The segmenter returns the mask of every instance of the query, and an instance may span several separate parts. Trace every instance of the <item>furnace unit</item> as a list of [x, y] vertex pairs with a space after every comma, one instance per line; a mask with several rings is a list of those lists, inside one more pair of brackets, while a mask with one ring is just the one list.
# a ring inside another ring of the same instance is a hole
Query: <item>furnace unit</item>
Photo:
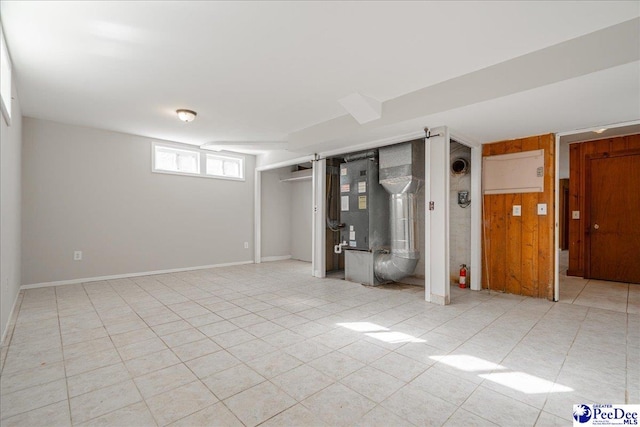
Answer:
[[416, 195], [424, 179], [424, 143], [420, 140], [382, 148], [378, 151], [371, 151], [345, 156], [345, 162], [340, 165], [341, 229], [341, 243], [336, 246], [336, 252], [345, 251], [345, 279], [351, 281], [369, 285], [375, 285], [398, 280], [412, 273], [419, 259], [417, 228], [417, 210]]

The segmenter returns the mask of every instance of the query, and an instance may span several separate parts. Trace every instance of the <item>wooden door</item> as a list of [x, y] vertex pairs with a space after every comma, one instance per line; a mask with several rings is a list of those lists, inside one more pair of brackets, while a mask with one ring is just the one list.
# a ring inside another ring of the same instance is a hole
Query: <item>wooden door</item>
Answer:
[[586, 230], [585, 251], [586, 258], [585, 277], [589, 278], [632, 283], [640, 283], [640, 150], [629, 150], [620, 152], [591, 155], [586, 160], [586, 211], [587, 217], [585, 223]]

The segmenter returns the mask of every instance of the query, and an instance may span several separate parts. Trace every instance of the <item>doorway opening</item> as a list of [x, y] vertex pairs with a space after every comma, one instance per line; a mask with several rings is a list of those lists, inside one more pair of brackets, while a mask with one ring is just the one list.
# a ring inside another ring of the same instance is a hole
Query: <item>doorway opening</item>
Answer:
[[[639, 287], [629, 283], [640, 282], [640, 278], [631, 277], [639, 260], [640, 250], [635, 248], [617, 251], [639, 240], [622, 229], [640, 208], [636, 207], [637, 199], [629, 189], [638, 187], [632, 180], [640, 180], [640, 173], [637, 166], [625, 167], [621, 163], [638, 162], [640, 157], [628, 156], [630, 150], [640, 150], [640, 122], [610, 126], [606, 129], [589, 129], [557, 135], [559, 154], [557, 191], [558, 195], [558, 208], [557, 249], [558, 253], [557, 298], [560, 302], [590, 305], [622, 311], [633, 300], [632, 294], [640, 295]], [[563, 197], [568, 191], [568, 198], [563, 210]]]
[[261, 176], [260, 205], [261, 214], [260, 241], [260, 262], [290, 259], [312, 262], [312, 241], [313, 231], [312, 227], [313, 211], [312, 176], [312, 162], [306, 162], [298, 164], [260, 172]]
[[[460, 271], [464, 265], [465, 273], [470, 273], [471, 261], [471, 211], [470, 206], [475, 195], [471, 195], [471, 148], [451, 139], [450, 144], [450, 158], [451, 164], [450, 173], [449, 222], [450, 220], [449, 235], [450, 254], [449, 273], [451, 285], [460, 285]], [[465, 276], [464, 287], [470, 287], [470, 277]]]

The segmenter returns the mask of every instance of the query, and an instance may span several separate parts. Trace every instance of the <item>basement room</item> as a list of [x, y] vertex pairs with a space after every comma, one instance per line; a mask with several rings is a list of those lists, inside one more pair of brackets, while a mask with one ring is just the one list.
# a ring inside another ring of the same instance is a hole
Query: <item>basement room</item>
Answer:
[[0, 5], [0, 425], [4, 427], [123, 426], [141, 427], [502, 426], [616, 425], [612, 418], [636, 419], [640, 408], [640, 147], [640, 4], [636, 1], [507, 2], [493, 1], [148, 1], [142, 2], [1, 0]]

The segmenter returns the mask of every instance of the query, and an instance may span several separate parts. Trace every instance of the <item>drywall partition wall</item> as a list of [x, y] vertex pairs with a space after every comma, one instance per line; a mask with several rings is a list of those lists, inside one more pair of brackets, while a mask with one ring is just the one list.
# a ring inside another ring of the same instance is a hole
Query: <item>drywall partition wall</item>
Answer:
[[584, 276], [585, 248], [585, 230], [586, 226], [584, 222], [585, 203], [585, 163], [588, 156], [593, 154], [612, 153], [623, 150], [640, 148], [640, 134], [624, 136], [579, 143], [570, 143], [570, 159], [569, 164], [570, 170], [569, 187], [569, 212], [577, 212], [577, 218], [569, 220], [569, 262], [567, 274], [573, 276]]
[[290, 225], [291, 229], [290, 238], [291, 255], [293, 259], [310, 262], [312, 261], [312, 235], [313, 203], [312, 180], [306, 180], [289, 182], [291, 197], [291, 221]]
[[[450, 262], [449, 271], [451, 282], [458, 282], [460, 264], [466, 264], [469, 269], [471, 264], [471, 208], [470, 204], [463, 204], [462, 206], [458, 204], [458, 192], [463, 191], [469, 192], [471, 200], [475, 203], [480, 203], [479, 196], [471, 193], [471, 175], [470, 171], [471, 159], [471, 148], [451, 140], [450, 147], [450, 163], [461, 158], [467, 161], [468, 168], [465, 173], [456, 174], [450, 171], [450, 193], [449, 197], [450, 229]], [[468, 276], [467, 281], [467, 286], [471, 285]]]
[[[253, 180], [237, 181], [156, 173], [151, 172], [152, 139], [125, 134], [63, 124], [25, 117], [23, 132], [23, 285], [67, 280], [231, 263], [252, 262], [252, 247], [244, 248], [244, 242], [253, 242]], [[255, 157], [246, 155], [246, 177], [252, 177], [255, 166]], [[83, 261], [73, 261], [73, 251], [83, 251]]]
[[286, 258], [291, 256], [291, 190], [290, 183], [281, 181], [282, 177], [290, 173], [290, 167], [261, 172], [261, 259], [266, 261], [270, 260]]
[[570, 171], [569, 170], [569, 148], [570, 144], [566, 143], [559, 143], [559, 151], [558, 155], [559, 159], [559, 174], [558, 179], [568, 179]]
[[[515, 294], [552, 299], [554, 286], [554, 225], [555, 141], [554, 134], [544, 135], [487, 144], [483, 146], [483, 157], [544, 149], [544, 192], [539, 192], [483, 195], [483, 287]], [[537, 210], [538, 204], [546, 204], [546, 215], [538, 215]], [[521, 216], [514, 215], [514, 206], [520, 206]]]
[[1, 128], [0, 141], [0, 341], [4, 341], [5, 336], [12, 309], [16, 300], [21, 282], [21, 190], [22, 182], [21, 173], [22, 117], [18, 97], [13, 83], [12, 94], [13, 99], [11, 104], [12, 114], [11, 126], [8, 126], [3, 117], [0, 117]]

